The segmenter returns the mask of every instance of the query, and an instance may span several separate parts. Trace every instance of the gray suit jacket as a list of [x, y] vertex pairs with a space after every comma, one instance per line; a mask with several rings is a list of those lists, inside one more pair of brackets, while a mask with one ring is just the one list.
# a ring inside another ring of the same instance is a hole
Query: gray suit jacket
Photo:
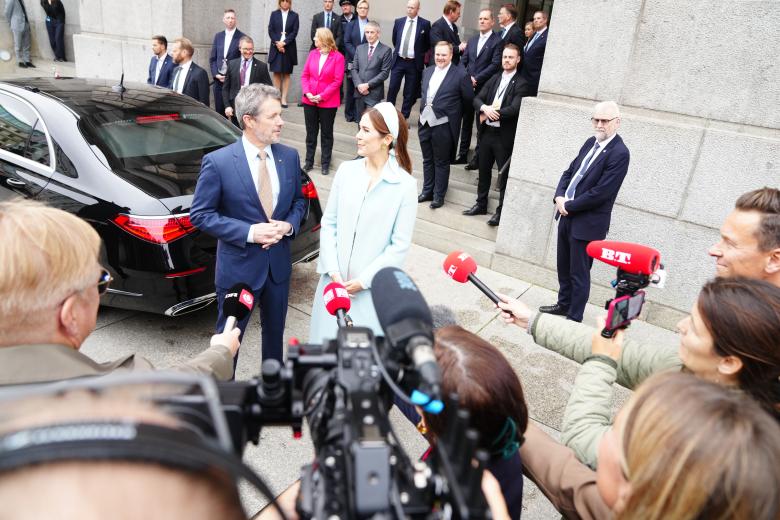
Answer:
[[356, 88], [354, 94], [356, 99], [361, 99], [367, 105], [371, 106], [382, 101], [385, 97], [384, 82], [389, 76], [393, 59], [393, 50], [388, 46], [377, 41], [370, 63], [368, 59], [369, 43], [364, 43], [357, 47], [351, 72], [353, 82], [355, 86], [367, 82], [369, 86], [369, 93], [365, 96], [361, 95]]
[[23, 31], [27, 23], [27, 21], [18, 0], [5, 0], [5, 4], [4, 15], [9, 22], [12, 31]]

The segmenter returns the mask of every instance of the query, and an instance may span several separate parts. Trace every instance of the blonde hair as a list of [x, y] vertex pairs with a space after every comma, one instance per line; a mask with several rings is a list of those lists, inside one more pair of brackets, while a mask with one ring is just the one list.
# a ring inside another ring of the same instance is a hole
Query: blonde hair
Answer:
[[616, 519], [736, 519], [741, 520], [778, 518], [780, 514], [780, 495], [777, 491], [780, 480], [780, 429], [774, 420], [753, 401], [740, 392], [682, 373], [675, 372], [653, 375], [639, 388], [623, 411], [625, 418], [622, 439], [625, 467], [631, 490], [623, 510], [616, 515]]
[[0, 339], [12, 335], [13, 330], [22, 324], [35, 322], [42, 311], [55, 306], [71, 294], [97, 282], [96, 266], [101, 241], [95, 230], [83, 220], [69, 213], [33, 201], [19, 199], [0, 203], [0, 235], [2, 242], [0, 249]]
[[315, 35], [315, 39], [319, 39], [322, 46], [326, 48], [329, 52], [338, 50], [334, 39], [333, 34], [330, 29], [323, 27], [316, 29]]
[[180, 37], [176, 39], [175, 38], [174, 43], [178, 43], [180, 50], [183, 50], [187, 52], [189, 57], [192, 57], [194, 54], [194, 48], [192, 42], [188, 38]]

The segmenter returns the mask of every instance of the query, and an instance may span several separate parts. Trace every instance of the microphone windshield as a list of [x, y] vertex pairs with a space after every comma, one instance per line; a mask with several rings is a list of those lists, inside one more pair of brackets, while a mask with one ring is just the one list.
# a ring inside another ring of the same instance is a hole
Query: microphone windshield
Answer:
[[446, 274], [456, 281], [464, 284], [468, 279], [469, 274], [475, 273], [477, 269], [477, 265], [474, 259], [467, 253], [459, 251], [452, 251], [446, 258], [443, 264], [443, 267]]
[[371, 291], [373, 304], [382, 329], [387, 334], [388, 327], [407, 319], [419, 320], [430, 326], [432, 322], [431, 312], [425, 300], [416, 285], [406, 273], [395, 267], [386, 267], [377, 272], [371, 283]]
[[239, 321], [246, 317], [252, 310], [254, 301], [254, 296], [251, 287], [244, 283], [237, 283], [228, 290], [225, 296], [223, 304], [223, 316], [233, 316]]
[[332, 282], [323, 289], [323, 299], [326, 309], [330, 314], [335, 316], [340, 308], [346, 312], [350, 311], [351, 303], [348, 292], [342, 284], [336, 282]]
[[610, 265], [618, 267], [628, 273], [644, 275], [653, 274], [658, 268], [660, 264], [660, 253], [654, 248], [634, 243], [602, 240], [590, 242], [586, 249], [588, 255]]

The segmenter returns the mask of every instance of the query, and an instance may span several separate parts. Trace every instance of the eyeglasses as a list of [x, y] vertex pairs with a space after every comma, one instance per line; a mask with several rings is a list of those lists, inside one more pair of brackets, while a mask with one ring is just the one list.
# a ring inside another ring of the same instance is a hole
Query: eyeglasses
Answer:
[[614, 120], [618, 118], [617, 116], [610, 119], [594, 118], [592, 116], [591, 120], [593, 124], [603, 124], [605, 125]]
[[101, 295], [105, 294], [110, 284], [113, 280], [113, 278], [110, 274], [106, 269], [101, 269], [101, 273], [97, 285], [98, 294]]

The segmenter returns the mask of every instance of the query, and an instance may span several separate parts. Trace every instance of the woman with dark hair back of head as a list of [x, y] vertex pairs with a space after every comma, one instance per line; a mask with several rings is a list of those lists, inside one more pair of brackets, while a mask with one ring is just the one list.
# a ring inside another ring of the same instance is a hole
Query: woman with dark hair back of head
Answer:
[[[521, 384], [515, 372], [503, 354], [496, 347], [474, 334], [456, 325], [443, 327], [436, 331], [434, 350], [441, 371], [442, 381], [441, 389], [444, 396], [457, 394], [459, 407], [469, 411], [472, 425], [479, 433], [479, 446], [491, 454], [486, 468], [498, 479], [511, 519], [518, 520], [522, 507], [522, 463], [518, 451], [528, 424], [528, 412]], [[446, 427], [456, 409], [445, 400], [444, 411], [435, 415], [416, 409], [417, 415], [407, 406], [396, 403], [404, 414], [412, 421], [419, 420], [418, 427], [432, 445], [446, 433]]]
[[336, 337], [337, 321], [326, 312], [323, 300], [323, 289], [332, 282], [342, 283], [351, 296], [351, 307], [349, 313], [355, 323], [372, 329], [376, 335], [384, 335], [373, 306], [370, 288], [374, 274], [385, 267], [402, 267], [411, 242], [417, 211], [416, 181], [411, 174], [412, 166], [407, 149], [408, 129], [406, 121], [398, 110], [390, 103], [381, 102], [362, 113], [356, 138], [359, 158], [341, 164], [333, 181], [326, 209], [321, 221], [320, 248], [317, 271], [321, 276], [315, 295], [310, 324], [309, 342], [318, 344]]

